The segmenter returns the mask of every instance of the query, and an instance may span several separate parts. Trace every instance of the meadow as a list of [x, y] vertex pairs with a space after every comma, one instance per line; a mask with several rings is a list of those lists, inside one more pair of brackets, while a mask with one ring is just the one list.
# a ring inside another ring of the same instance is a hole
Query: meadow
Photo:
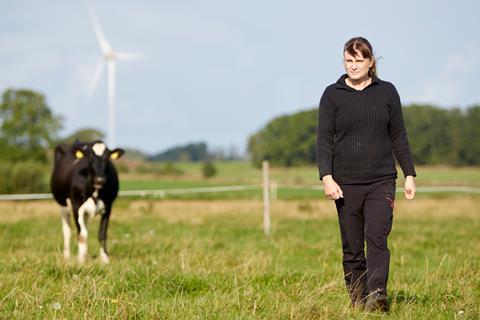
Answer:
[[[389, 239], [391, 254], [391, 270], [388, 288], [392, 302], [391, 311], [385, 315], [350, 308], [343, 278], [339, 229], [333, 204], [322, 197], [286, 197], [272, 203], [272, 235], [266, 238], [262, 231], [262, 204], [256, 193], [243, 199], [215, 197], [208, 199], [118, 199], [114, 207], [109, 232], [110, 265], [102, 265], [98, 258], [98, 216], [89, 223], [89, 257], [85, 266], [79, 266], [74, 258], [66, 263], [62, 256], [62, 235], [58, 207], [51, 201], [0, 202], [0, 318], [12, 319], [390, 319], [480, 319], [480, 196], [467, 194], [445, 195], [440, 197], [420, 196], [414, 201], [405, 201], [398, 193], [393, 229]], [[162, 179], [146, 176], [123, 176], [124, 189], [129, 183], [136, 188], [145, 182], [145, 188], [251, 183], [258, 182], [257, 169], [241, 174], [239, 168], [219, 168], [218, 176], [204, 181], [194, 166], [191, 173], [176, 179]], [[317, 174], [310, 169], [273, 169], [271, 174], [281, 183], [308, 183]], [[476, 186], [479, 171], [471, 169], [473, 173], [458, 174], [459, 185]], [[442, 168], [424, 183], [434, 181], [451, 181]], [[231, 170], [228, 177], [221, 170]]]

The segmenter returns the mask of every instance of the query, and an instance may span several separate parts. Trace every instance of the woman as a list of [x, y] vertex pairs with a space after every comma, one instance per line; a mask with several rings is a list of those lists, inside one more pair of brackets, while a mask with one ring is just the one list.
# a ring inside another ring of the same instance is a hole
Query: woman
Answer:
[[[369, 309], [388, 310], [387, 287], [390, 255], [387, 245], [387, 238], [392, 226], [396, 173], [394, 154], [405, 176], [405, 198], [414, 199], [416, 190], [414, 179], [416, 174], [403, 121], [400, 99], [395, 87], [391, 83], [378, 79], [376, 69], [376, 62], [371, 45], [365, 38], [357, 37], [349, 40], [344, 47], [344, 65], [346, 72], [338, 81], [325, 89], [320, 102], [318, 123], [317, 144], [319, 175], [324, 184], [325, 195], [336, 204], [340, 225], [343, 253], [343, 264], [347, 288], [353, 305], [360, 305]], [[367, 244], [367, 254], [363, 253], [365, 240]]]

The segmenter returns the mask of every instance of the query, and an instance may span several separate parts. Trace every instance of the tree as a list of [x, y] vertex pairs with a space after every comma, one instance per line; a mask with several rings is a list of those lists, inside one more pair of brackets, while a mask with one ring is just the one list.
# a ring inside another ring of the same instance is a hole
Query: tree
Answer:
[[451, 109], [442, 109], [428, 105], [419, 105], [413, 104], [404, 108], [405, 124], [407, 131], [414, 160], [416, 164], [450, 164], [455, 165], [474, 164], [466, 160], [466, 156], [464, 148], [464, 142], [466, 138], [465, 132], [470, 116], [466, 115], [459, 108]]
[[202, 173], [205, 178], [210, 178], [216, 175], [217, 171], [216, 167], [214, 165], [211, 161], [205, 161], [202, 166]]
[[463, 134], [464, 137], [463, 142], [463, 152], [464, 160], [465, 164], [470, 165], [479, 165], [480, 163], [480, 105], [472, 107], [468, 109], [465, 117], [465, 124]]
[[53, 114], [46, 102], [44, 95], [34, 91], [26, 89], [7, 89], [2, 96], [2, 101], [0, 105], [0, 137], [1, 157], [8, 160], [14, 161], [30, 159], [45, 162], [47, 158], [45, 150], [56, 140], [58, 131], [61, 127], [61, 118]]
[[63, 142], [72, 144], [74, 141], [78, 139], [80, 141], [85, 142], [89, 142], [97, 140], [103, 140], [105, 136], [103, 132], [94, 128], [84, 128], [76, 131], [70, 135], [65, 138], [62, 139]]
[[274, 119], [266, 125], [267, 126], [251, 136], [248, 143], [248, 150], [254, 164], [259, 167], [263, 160], [268, 160], [274, 164], [288, 166], [311, 163], [316, 163], [316, 139], [317, 117], [317, 109], [305, 111], [290, 115], [282, 116]]
[[[429, 105], [421, 105], [413, 104], [403, 108], [403, 115], [414, 162], [418, 165], [425, 164], [476, 165], [480, 164], [480, 105], [473, 106], [465, 110], [461, 110], [457, 108], [449, 109], [444, 109]], [[262, 129], [250, 136], [248, 144], [248, 149], [252, 162], [257, 166], [261, 165], [262, 160], [269, 160], [272, 164], [288, 166], [306, 163], [313, 164], [317, 161], [315, 149], [316, 143], [317, 108], [311, 110], [289, 115], [278, 117], [272, 120]]]
[[146, 160], [151, 161], [190, 161], [197, 162], [206, 160], [208, 156], [207, 145], [203, 142], [198, 143], [191, 143], [186, 145], [174, 147], [150, 157]]
[[413, 104], [403, 110], [405, 123], [415, 164], [434, 164], [445, 163], [452, 146], [450, 137], [448, 133], [449, 117], [447, 110], [441, 109], [428, 105], [419, 105]]

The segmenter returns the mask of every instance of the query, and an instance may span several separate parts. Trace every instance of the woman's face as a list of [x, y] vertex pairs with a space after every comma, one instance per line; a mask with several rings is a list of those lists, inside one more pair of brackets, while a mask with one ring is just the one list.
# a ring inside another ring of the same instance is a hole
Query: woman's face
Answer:
[[371, 66], [372, 68], [373, 63], [372, 59], [364, 58], [359, 51], [356, 51], [356, 55], [354, 57], [346, 51], [344, 51], [344, 66], [346, 71], [349, 78], [353, 80], [362, 80], [368, 77], [368, 73]]

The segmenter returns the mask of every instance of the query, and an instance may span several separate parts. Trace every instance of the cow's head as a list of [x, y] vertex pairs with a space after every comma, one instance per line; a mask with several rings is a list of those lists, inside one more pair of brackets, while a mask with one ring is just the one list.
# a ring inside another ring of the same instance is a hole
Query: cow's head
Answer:
[[78, 159], [86, 158], [90, 170], [93, 176], [93, 181], [95, 189], [99, 190], [103, 187], [106, 181], [106, 167], [109, 159], [114, 160], [119, 158], [124, 154], [124, 150], [119, 148], [112, 150], [108, 149], [105, 143], [99, 140], [91, 143], [79, 145], [74, 148], [74, 156]]

